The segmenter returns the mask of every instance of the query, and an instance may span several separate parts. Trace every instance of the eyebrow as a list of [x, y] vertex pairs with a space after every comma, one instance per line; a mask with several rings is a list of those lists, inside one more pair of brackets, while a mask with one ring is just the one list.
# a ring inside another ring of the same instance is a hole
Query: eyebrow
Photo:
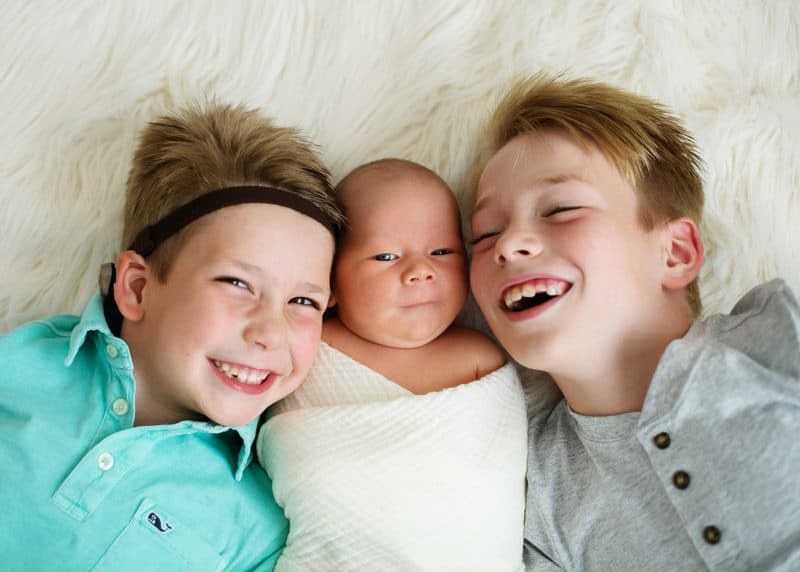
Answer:
[[[543, 184], [552, 185], [556, 185], [571, 182], [576, 182], [585, 183], [586, 180], [574, 173], [568, 172], [558, 174], [541, 177], [533, 180], [529, 186], [534, 186]], [[482, 197], [473, 203], [472, 214], [482, 208], [482, 204], [486, 200]]]
[[317, 284], [308, 282], [305, 282], [301, 285], [308, 289], [309, 293], [323, 295], [329, 294], [328, 289], [322, 287]]
[[261, 275], [263, 275], [263, 272], [261, 268], [255, 265], [251, 264], [235, 259], [227, 259], [231, 264], [246, 272]]
[[573, 181], [582, 182], [586, 182], [583, 178], [573, 173], [566, 173], [550, 176], [544, 177], [537, 180], [533, 182], [537, 184], [544, 183], [553, 185], [557, 184], [561, 184]]

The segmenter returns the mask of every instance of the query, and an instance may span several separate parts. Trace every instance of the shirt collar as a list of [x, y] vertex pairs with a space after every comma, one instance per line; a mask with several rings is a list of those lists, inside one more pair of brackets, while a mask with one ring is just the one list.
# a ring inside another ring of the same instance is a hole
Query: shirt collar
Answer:
[[194, 421], [184, 421], [175, 425], [176, 428], [181, 428], [186, 432], [203, 432], [215, 434], [221, 434], [227, 431], [233, 431], [238, 434], [241, 440], [241, 446], [238, 453], [237, 464], [235, 475], [237, 481], [241, 479], [246, 469], [252, 461], [252, 450], [258, 427], [259, 419], [258, 417], [246, 424], [237, 426], [223, 426], [212, 422]]
[[[103, 297], [97, 293], [90, 301], [83, 313], [80, 321], [73, 329], [70, 338], [69, 348], [64, 364], [69, 368], [76, 356], [86, 342], [87, 337], [90, 332], [97, 332], [105, 338], [116, 340], [127, 349], [124, 341], [114, 336], [111, 331], [106, 320], [103, 307]], [[238, 453], [237, 464], [235, 476], [236, 480], [241, 480], [243, 473], [252, 460], [252, 447], [256, 434], [259, 420], [257, 417], [248, 424], [236, 426], [224, 426], [209, 422], [186, 421], [175, 424], [173, 428], [187, 432], [194, 431], [219, 434], [232, 430], [238, 434], [241, 439], [241, 447]]]
[[252, 455], [253, 445], [257, 432], [259, 418], [257, 417], [247, 424], [229, 428], [239, 434], [242, 441], [242, 445], [239, 451], [237, 463], [237, 469], [235, 475], [236, 480], [241, 480], [244, 471], [252, 461]]
[[101, 294], [96, 294], [90, 301], [83, 314], [79, 323], [73, 329], [70, 338], [69, 349], [65, 361], [65, 366], [69, 367], [82, 347], [86, 340], [88, 334], [94, 330], [107, 337], [113, 337], [104, 315], [103, 308], [103, 300]]

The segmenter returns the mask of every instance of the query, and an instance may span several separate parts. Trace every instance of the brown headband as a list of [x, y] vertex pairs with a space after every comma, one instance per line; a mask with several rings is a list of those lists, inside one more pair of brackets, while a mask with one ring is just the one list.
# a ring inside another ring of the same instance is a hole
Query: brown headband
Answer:
[[171, 236], [198, 218], [225, 207], [248, 203], [259, 203], [272, 204], [292, 209], [313, 219], [324, 226], [336, 240], [338, 225], [324, 211], [307, 199], [292, 192], [277, 188], [260, 186], [240, 186], [215, 190], [199, 197], [179, 207], [155, 223], [143, 229], [128, 248], [145, 257], [149, 256], [158, 246]]

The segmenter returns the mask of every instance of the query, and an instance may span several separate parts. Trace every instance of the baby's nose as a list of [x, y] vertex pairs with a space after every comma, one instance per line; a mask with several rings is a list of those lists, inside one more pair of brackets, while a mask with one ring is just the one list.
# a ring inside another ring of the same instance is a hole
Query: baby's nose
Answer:
[[407, 271], [404, 274], [404, 282], [408, 284], [413, 284], [435, 280], [435, 273], [431, 265], [421, 261], [417, 261], [409, 267]]

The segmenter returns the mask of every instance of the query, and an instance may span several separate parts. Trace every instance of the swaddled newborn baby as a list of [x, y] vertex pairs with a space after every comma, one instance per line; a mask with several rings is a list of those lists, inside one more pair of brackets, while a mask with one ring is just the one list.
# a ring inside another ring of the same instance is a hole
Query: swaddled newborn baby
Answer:
[[332, 282], [336, 315], [325, 320], [319, 356], [308, 378], [296, 392], [272, 408], [257, 441], [258, 458], [273, 480], [273, 493], [290, 521], [289, 538], [276, 570], [355, 570], [510, 571], [523, 569], [521, 557], [527, 441], [524, 396], [513, 365], [507, 364], [499, 348], [480, 332], [451, 325], [467, 297], [466, 260], [455, 197], [440, 177], [420, 165], [390, 158], [358, 167], [336, 189], [351, 224], [340, 241]]

